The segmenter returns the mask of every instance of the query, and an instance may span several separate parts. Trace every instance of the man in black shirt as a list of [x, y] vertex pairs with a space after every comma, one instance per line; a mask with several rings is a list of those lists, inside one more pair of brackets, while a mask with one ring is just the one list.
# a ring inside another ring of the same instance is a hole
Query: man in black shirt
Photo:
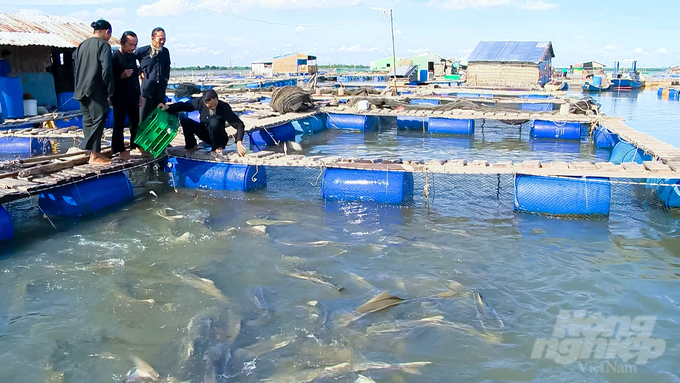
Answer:
[[130, 153], [125, 150], [124, 137], [124, 128], [126, 117], [128, 118], [130, 126], [130, 149], [135, 150], [136, 146], [134, 143], [136, 136], [140, 115], [139, 105], [140, 101], [139, 71], [134, 53], [138, 41], [137, 36], [134, 32], [126, 31], [121, 38], [121, 48], [114, 54], [112, 63], [115, 82], [115, 91], [111, 99], [113, 107], [114, 121], [112, 143], [112, 150], [114, 154], [119, 153], [122, 160], [126, 160], [130, 159]]
[[214, 90], [206, 90], [201, 97], [193, 98], [191, 101], [175, 103], [170, 105], [161, 104], [158, 106], [170, 113], [199, 111], [200, 119], [200, 123], [188, 118], [180, 118], [180, 122], [182, 126], [185, 140], [185, 149], [189, 151], [196, 150], [197, 146], [196, 136], [211, 146], [212, 150], [221, 153], [228, 143], [228, 136], [225, 129], [227, 122], [238, 131], [235, 138], [238, 152], [240, 156], [245, 155], [246, 150], [242, 143], [245, 127], [244, 123], [240, 119], [232, 110], [227, 103], [219, 100], [217, 94]]
[[94, 165], [109, 165], [111, 160], [101, 154], [101, 140], [108, 115], [110, 111], [109, 98], [114, 92], [114, 81], [112, 69], [112, 58], [111, 47], [108, 42], [112, 33], [111, 24], [104, 20], [99, 20], [90, 24], [94, 30], [93, 36], [81, 43], [75, 52], [75, 89], [73, 98], [80, 102], [83, 116], [83, 126], [84, 138], [82, 149], [90, 151], [90, 157], [89, 164]]
[[139, 60], [142, 76], [141, 95], [143, 95], [141, 120], [143, 121], [156, 107], [160, 103], [165, 103], [166, 100], [165, 95], [170, 75], [170, 69], [171, 63], [168, 49], [164, 47], [166, 37], [164, 29], [159, 27], [153, 30], [151, 36], [152, 37], [151, 44], [140, 48], [135, 53], [136, 59]]

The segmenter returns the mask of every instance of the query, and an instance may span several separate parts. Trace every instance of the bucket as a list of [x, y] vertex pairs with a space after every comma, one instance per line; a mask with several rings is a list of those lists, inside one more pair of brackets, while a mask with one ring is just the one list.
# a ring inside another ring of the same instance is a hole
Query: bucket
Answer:
[[23, 100], [23, 104], [25, 117], [34, 116], [38, 115], [37, 110], [37, 100], [33, 99], [26, 99], [28, 100]]
[[46, 215], [51, 215], [73, 217], [79, 217], [93, 214], [111, 206], [133, 199], [133, 190], [129, 178], [122, 172], [111, 174], [65, 186], [41, 193], [39, 197], [39, 206]]
[[0, 206], [0, 242], [8, 240], [14, 238], [14, 230], [11, 218], [9, 214], [6, 209], [2, 206]]
[[331, 168], [326, 170], [324, 174], [322, 190], [322, 198], [331, 200], [352, 201], [365, 201], [392, 204], [402, 204], [413, 200], [413, 174], [409, 172], [393, 172], [370, 170], [360, 170]]
[[515, 210], [523, 212], [536, 213], [554, 215], [609, 215], [611, 196], [609, 178], [563, 177], [559, 178], [528, 175], [517, 175], [515, 182]]
[[2, 99], [2, 106], [4, 117], [7, 119], [15, 119], [24, 118], [23, 90], [20, 78], [10, 77], [0, 77], [0, 99]]
[[167, 172], [172, 172], [174, 176], [169, 183], [176, 182], [173, 186], [180, 187], [195, 188], [217, 190], [250, 191], [267, 187], [267, 174], [264, 166], [255, 166], [239, 164], [214, 163], [173, 157], [168, 160], [165, 167]]

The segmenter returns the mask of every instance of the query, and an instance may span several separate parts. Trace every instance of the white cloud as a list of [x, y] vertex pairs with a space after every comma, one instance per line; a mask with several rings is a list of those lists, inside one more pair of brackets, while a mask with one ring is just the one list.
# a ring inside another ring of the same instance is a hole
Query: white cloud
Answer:
[[558, 3], [546, 2], [539, 0], [538, 1], [534, 0], [430, 0], [428, 5], [450, 10], [477, 9], [488, 8], [502, 6], [511, 6], [527, 10], [547, 10], [558, 7]]
[[125, 8], [119, 7], [120, 8], [106, 9], [101, 8], [96, 11], [97, 16], [109, 20], [123, 20], [127, 17], [127, 12]]
[[[352, 46], [343, 46], [336, 50], [342, 52], [350, 52], [354, 53], [361, 52], [373, 52], [378, 51], [381, 49], [378, 47], [365, 48], [360, 45], [354, 45]], [[336, 49], [331, 49], [332, 52]]]
[[660, 54], [664, 55], [669, 53], [669, 52], [666, 47], [662, 47], [658, 49], [655, 51], [659, 54]]
[[299, 26], [295, 28], [296, 33], [297, 32], [301, 32], [305, 31], [305, 28], [303, 26]]
[[242, 13], [252, 9], [264, 9], [306, 10], [356, 6], [362, 2], [358, 0], [351, 1], [331, 0], [183, 0], [186, 2], [193, 5], [197, 8], [234, 13]]
[[547, 10], [555, 8], [559, 6], [559, 4], [555, 3], [547, 3], [543, 1], [537, 1], [527, 0], [526, 2], [517, 4], [515, 5], [519, 8], [520, 8], [528, 10]]
[[638, 47], [636, 48], [635, 48], [634, 52], [637, 54], [645, 55], [649, 54], [642, 48]]
[[43, 14], [43, 12], [41, 10], [37, 9], [21, 9], [20, 8], [19, 13], [26, 14]]
[[[21, 5], [24, 6], [68, 6], [91, 5], [98, 5], [106, 3], [112, 3], [121, 2], [118, 0], [23, 0]], [[5, 6], [6, 2], [4, 1], [0, 1], [0, 5], [3, 5], [3, 11], [7, 10]], [[11, 2], [12, 6], [16, 2]]]
[[394, 34], [397, 35], [401, 35], [402, 33], [403, 32], [399, 29], [398, 29], [394, 31]]
[[137, 10], [137, 15], [140, 17], [157, 17], [176, 16], [187, 12], [187, 6], [183, 5], [181, 0], [160, 0], [154, 3], [142, 5]]

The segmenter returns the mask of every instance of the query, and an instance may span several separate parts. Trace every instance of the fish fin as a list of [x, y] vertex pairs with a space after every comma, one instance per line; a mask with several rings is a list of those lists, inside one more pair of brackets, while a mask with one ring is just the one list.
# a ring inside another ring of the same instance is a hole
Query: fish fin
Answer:
[[421, 375], [421, 373], [420, 368], [427, 365], [431, 364], [431, 362], [414, 362], [410, 363], [403, 363], [399, 365], [401, 370], [404, 372], [415, 375]]
[[157, 381], [160, 375], [160, 374], [153, 369], [150, 365], [138, 357], [131, 354], [131, 358], [135, 365], [135, 371], [133, 375], [141, 377], [147, 377], [153, 380], [153, 381]]
[[390, 295], [388, 291], [384, 291], [357, 308], [355, 311], [359, 313], [371, 313], [383, 310], [401, 304], [404, 300], [398, 297]]

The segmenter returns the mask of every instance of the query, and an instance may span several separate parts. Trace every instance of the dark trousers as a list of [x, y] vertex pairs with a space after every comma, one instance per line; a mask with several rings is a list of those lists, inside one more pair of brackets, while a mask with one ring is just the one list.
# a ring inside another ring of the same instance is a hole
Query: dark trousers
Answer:
[[225, 121], [217, 118], [210, 119], [208, 124], [202, 124], [188, 118], [180, 118], [180, 122], [182, 126], [185, 140], [185, 148], [190, 149], [197, 145], [196, 136], [204, 142], [212, 147], [212, 151], [218, 148], [225, 148], [228, 142], [228, 136], [225, 127], [226, 126]]
[[82, 143], [81, 148], [88, 151], [101, 152], [101, 141], [103, 133], [107, 120], [108, 115], [110, 111], [110, 107], [106, 95], [94, 94], [81, 100], [80, 99], [84, 139]]
[[124, 134], [124, 129], [126, 117], [129, 119], [130, 129], [130, 149], [134, 149], [138, 146], [134, 144], [137, 133], [140, 115], [140, 111], [137, 98], [132, 102], [113, 102], [113, 118], [114, 116], [112, 143], [112, 150], [113, 154], [125, 151]]
[[143, 97], [142, 104], [142, 109], [140, 121], [144, 121], [153, 111], [160, 103], [166, 103], [166, 97], [165, 93], [166, 89], [160, 87], [156, 90], [151, 98]]

